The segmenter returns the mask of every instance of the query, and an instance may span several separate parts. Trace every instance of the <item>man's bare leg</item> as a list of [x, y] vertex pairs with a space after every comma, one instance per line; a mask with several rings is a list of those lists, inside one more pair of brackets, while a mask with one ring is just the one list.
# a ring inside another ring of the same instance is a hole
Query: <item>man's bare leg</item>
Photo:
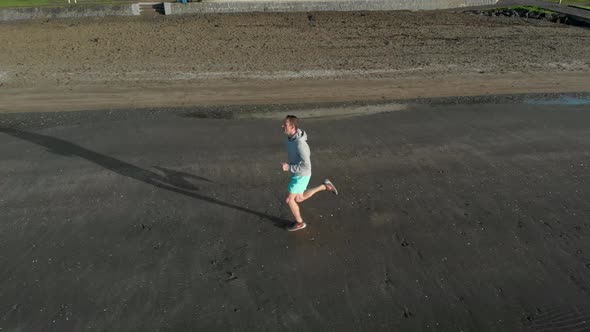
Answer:
[[293, 215], [297, 223], [303, 223], [303, 220], [300, 213], [300, 209], [298, 203], [297, 205], [297, 201], [301, 195], [302, 194], [289, 194], [289, 195], [286, 200], [287, 204], [288, 204]]
[[310, 189], [305, 190], [305, 192], [296, 197], [296, 202], [300, 203], [310, 198], [315, 194], [318, 192], [322, 191], [327, 190], [326, 185], [322, 184], [318, 186]]
[[300, 203], [310, 198], [315, 194], [318, 192], [327, 190], [333, 193], [334, 194], [338, 195], [338, 193], [334, 185], [330, 180], [326, 179], [323, 184], [320, 185], [316, 187], [309, 189], [308, 189], [302, 194], [298, 195], [295, 199], [297, 203]]
[[296, 221], [297, 222], [286, 229], [289, 231], [296, 231], [302, 229], [306, 227], [306, 223], [303, 220], [300, 214], [300, 211], [299, 206], [296, 201], [301, 194], [294, 194], [290, 193], [286, 200], [286, 202], [289, 206], [294, 217]]

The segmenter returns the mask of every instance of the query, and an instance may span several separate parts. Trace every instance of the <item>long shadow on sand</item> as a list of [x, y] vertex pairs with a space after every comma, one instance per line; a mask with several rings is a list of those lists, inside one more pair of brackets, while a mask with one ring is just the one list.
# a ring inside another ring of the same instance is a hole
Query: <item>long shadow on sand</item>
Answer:
[[154, 167], [163, 172], [164, 176], [117, 159], [97, 153], [77, 145], [58, 138], [10, 128], [0, 128], [0, 132], [19, 138], [44, 147], [53, 153], [65, 156], [77, 156], [85, 159], [121, 175], [138, 180], [156, 187], [181, 194], [190, 197], [251, 214], [261, 218], [269, 220], [273, 222], [275, 226], [282, 228], [288, 225], [288, 221], [268, 214], [256, 211], [193, 192], [199, 189], [190, 182], [186, 181], [186, 177], [190, 177], [204, 181], [212, 182], [205, 178], [192, 175], [159, 167]]

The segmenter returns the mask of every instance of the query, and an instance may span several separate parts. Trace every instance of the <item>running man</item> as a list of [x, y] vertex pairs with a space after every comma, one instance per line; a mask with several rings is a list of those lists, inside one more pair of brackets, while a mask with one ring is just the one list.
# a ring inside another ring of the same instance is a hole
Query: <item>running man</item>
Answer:
[[282, 163], [282, 170], [291, 173], [291, 179], [288, 188], [289, 193], [286, 199], [286, 203], [288, 204], [296, 222], [287, 229], [290, 231], [296, 231], [305, 228], [306, 224], [302, 219], [298, 203], [301, 203], [314, 195], [315, 193], [326, 190], [338, 195], [337, 189], [329, 179], [324, 180], [323, 184], [313, 188], [307, 189], [312, 174], [311, 170], [310, 149], [307, 143], [307, 136], [305, 132], [298, 127], [299, 123], [299, 119], [293, 115], [288, 115], [283, 121], [282, 129], [285, 135], [287, 135], [287, 147], [289, 163]]

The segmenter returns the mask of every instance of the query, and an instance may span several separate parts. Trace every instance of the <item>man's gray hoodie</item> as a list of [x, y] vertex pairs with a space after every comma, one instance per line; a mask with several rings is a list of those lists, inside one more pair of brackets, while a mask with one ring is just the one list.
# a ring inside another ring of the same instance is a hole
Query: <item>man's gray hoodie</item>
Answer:
[[291, 137], [287, 139], [287, 145], [289, 164], [289, 170], [293, 175], [302, 176], [311, 176], [311, 170], [310, 149], [307, 143], [307, 136], [305, 132], [301, 129], [297, 129], [297, 132]]

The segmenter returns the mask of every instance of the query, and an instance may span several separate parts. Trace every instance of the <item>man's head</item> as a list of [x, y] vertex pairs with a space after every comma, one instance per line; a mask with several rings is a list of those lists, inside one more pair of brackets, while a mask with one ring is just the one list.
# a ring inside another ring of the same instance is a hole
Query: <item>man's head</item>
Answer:
[[296, 116], [292, 115], [287, 115], [283, 121], [283, 125], [282, 126], [284, 133], [288, 136], [292, 136], [296, 133], [298, 128], [299, 120]]

